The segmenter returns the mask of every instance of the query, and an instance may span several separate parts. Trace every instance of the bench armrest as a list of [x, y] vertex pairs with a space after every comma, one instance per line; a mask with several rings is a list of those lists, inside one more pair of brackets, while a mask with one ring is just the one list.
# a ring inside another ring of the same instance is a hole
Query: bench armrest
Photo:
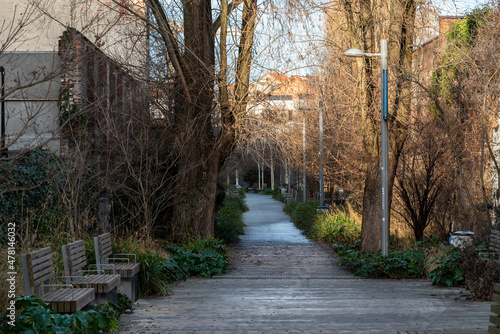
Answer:
[[111, 260], [126, 261], [127, 261], [128, 264], [130, 264], [130, 259], [128, 258], [119, 258], [109, 257], [108, 256], [107, 261]]
[[113, 254], [113, 256], [134, 256], [134, 262], [137, 262], [137, 255], [133, 253], [115, 253], [117, 254]]
[[[115, 268], [114, 264], [100, 264], [101, 267], [104, 268], [106, 267], [114, 269], [113, 270], [113, 274], [115, 274]], [[103, 274], [106, 274], [104, 270], [100, 269], [96, 269], [94, 270], [103, 272]], [[97, 267], [97, 264], [90, 264], [89, 267], [95, 267], [93, 266]]]

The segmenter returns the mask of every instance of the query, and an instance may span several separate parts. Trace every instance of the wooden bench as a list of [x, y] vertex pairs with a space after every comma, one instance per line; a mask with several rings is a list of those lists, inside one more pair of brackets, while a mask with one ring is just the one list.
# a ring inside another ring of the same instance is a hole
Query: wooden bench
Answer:
[[[110, 273], [114, 270], [122, 277], [117, 291], [124, 294], [134, 303], [138, 298], [139, 290], [139, 281], [138, 277], [140, 269], [140, 264], [135, 262], [137, 262], [135, 254], [112, 254], [112, 248], [111, 237], [110, 232], [94, 237], [94, 243], [97, 269], [106, 271], [105, 272]], [[103, 265], [113, 264], [115, 269], [104, 268]], [[134, 261], [130, 262], [130, 257], [134, 257]]]
[[[95, 289], [97, 303], [102, 304], [109, 302], [118, 303], [117, 292], [117, 288], [120, 282], [120, 274], [106, 274], [104, 270], [100, 269], [83, 269], [87, 267], [87, 262], [85, 252], [85, 248], [83, 240], [79, 240], [62, 246], [62, 250], [64, 269], [67, 276], [67, 284], [72, 284], [76, 287], [80, 288], [86, 285]], [[97, 274], [86, 275], [84, 276], [85, 273], [90, 273], [93, 272]]]
[[285, 194], [284, 199], [284, 203], [286, 204], [297, 200], [297, 190], [293, 189], [291, 194]]
[[495, 283], [493, 287], [493, 289], [491, 311], [494, 314], [490, 316], [490, 325], [488, 328], [488, 333], [495, 334], [500, 334], [500, 284], [496, 283]]
[[[54, 277], [54, 271], [51, 247], [47, 247], [30, 253], [21, 255], [22, 266], [24, 279], [25, 291], [26, 296], [32, 296], [32, 287], [34, 287], [36, 296], [51, 305], [51, 309], [55, 312], [64, 313], [73, 313], [89, 306], [95, 299], [95, 290], [92, 288], [76, 288], [70, 284], [48, 284], [50, 279]], [[59, 287], [51, 292], [48, 287]]]
[[490, 239], [490, 250], [494, 252], [495, 253], [500, 253], [500, 230], [491, 230]]

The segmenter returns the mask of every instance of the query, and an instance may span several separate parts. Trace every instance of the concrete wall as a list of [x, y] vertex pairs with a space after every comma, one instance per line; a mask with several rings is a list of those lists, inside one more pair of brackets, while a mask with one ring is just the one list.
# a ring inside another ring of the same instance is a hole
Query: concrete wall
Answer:
[[55, 154], [59, 152], [58, 116], [59, 110], [58, 104], [60, 88], [60, 78], [59, 74], [61, 63], [59, 56], [54, 52], [5, 52], [0, 55], [0, 66], [5, 67], [5, 94], [6, 116], [6, 144], [9, 150], [22, 150], [42, 146], [50, 148]]
[[[59, 38], [66, 27], [73, 27], [79, 31], [109, 56], [122, 63], [135, 66], [143, 66], [147, 44], [146, 40], [147, 32], [146, 26], [142, 20], [122, 9], [109, 7], [114, 5], [112, 1], [80, 0], [0, 0], [0, 51], [37, 51], [52, 52], [57, 50]], [[144, 15], [142, 0], [134, 0], [130, 3], [138, 3], [134, 10]]]

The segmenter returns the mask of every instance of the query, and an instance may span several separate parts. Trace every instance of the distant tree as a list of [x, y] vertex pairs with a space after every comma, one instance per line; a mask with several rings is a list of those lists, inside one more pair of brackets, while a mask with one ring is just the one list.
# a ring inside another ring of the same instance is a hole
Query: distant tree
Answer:
[[440, 211], [437, 205], [447, 203], [453, 194], [454, 184], [452, 175], [454, 171], [447, 167], [451, 159], [448, 143], [432, 119], [426, 121], [414, 120], [411, 129], [420, 135], [412, 136], [407, 142], [400, 158], [394, 189], [395, 193], [393, 209], [405, 222], [412, 230], [416, 241], [422, 241], [425, 229], [432, 223], [438, 221]]

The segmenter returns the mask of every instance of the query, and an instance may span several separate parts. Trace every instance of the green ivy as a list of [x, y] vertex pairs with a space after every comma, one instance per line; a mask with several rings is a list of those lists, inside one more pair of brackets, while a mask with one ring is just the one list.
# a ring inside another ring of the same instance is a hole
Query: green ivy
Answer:
[[0, 226], [5, 227], [9, 221], [18, 223], [29, 220], [35, 229], [43, 232], [50, 228], [49, 223], [61, 214], [58, 205], [58, 190], [53, 178], [56, 175], [61, 172], [62, 160], [55, 155], [43, 150], [39, 149], [27, 154], [18, 160], [12, 160], [0, 164]]
[[[37, 149], [23, 155], [20, 159], [13, 159], [0, 163], [0, 234], [5, 233], [4, 229], [9, 221], [18, 224], [25, 222], [30, 222], [30, 230], [39, 234], [53, 233], [54, 224], [59, 225], [66, 222], [68, 213], [60, 204], [62, 196], [67, 190], [63, 182], [67, 179], [67, 175], [75, 167], [71, 161], [42, 149]], [[93, 193], [94, 180], [93, 176], [94, 165], [88, 162], [88, 172], [81, 181], [82, 197], [80, 202], [81, 206], [88, 206], [89, 200]], [[70, 193], [65, 193], [68, 198]]]
[[[447, 104], [451, 105], [459, 100], [460, 90], [456, 88], [456, 83], [462, 81], [459, 77], [466, 78], [467, 74], [461, 72], [460, 64], [462, 63], [461, 59], [473, 45], [477, 35], [482, 26], [486, 23], [486, 17], [491, 12], [491, 8], [486, 8], [477, 9], [465, 16], [465, 18], [453, 23], [447, 33], [447, 48], [438, 68], [432, 75], [432, 81], [437, 91], [444, 97]], [[434, 106], [432, 109], [435, 110]]]

